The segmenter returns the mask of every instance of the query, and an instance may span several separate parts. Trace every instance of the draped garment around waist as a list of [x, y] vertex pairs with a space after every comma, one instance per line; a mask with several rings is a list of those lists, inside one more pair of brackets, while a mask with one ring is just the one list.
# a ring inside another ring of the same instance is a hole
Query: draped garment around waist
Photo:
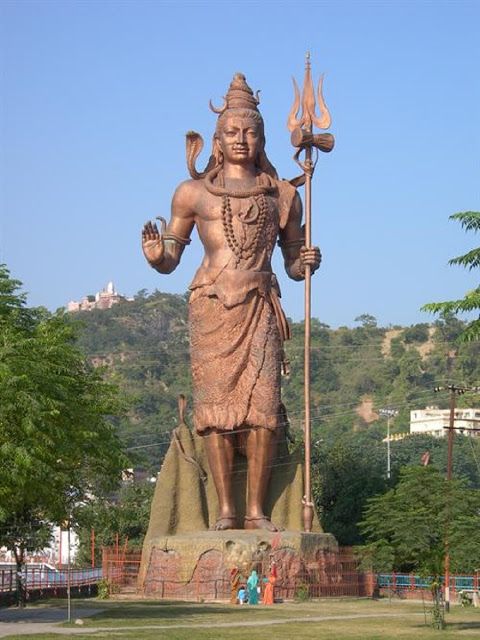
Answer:
[[199, 433], [211, 428], [218, 430], [233, 430], [245, 425], [275, 429], [280, 423], [280, 374], [283, 349], [283, 340], [289, 338], [289, 326], [279, 302], [279, 292], [274, 275], [270, 272], [245, 271], [229, 269], [210, 269], [201, 267], [190, 287], [192, 291], [189, 308], [192, 374], [194, 390], [194, 425]]

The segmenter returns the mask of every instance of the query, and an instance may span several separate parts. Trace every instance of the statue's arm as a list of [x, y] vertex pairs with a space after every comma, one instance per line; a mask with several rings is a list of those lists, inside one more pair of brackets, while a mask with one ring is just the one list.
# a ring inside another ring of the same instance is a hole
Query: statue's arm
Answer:
[[279, 237], [279, 244], [281, 248], [284, 259], [285, 268], [289, 277], [297, 281], [302, 281], [305, 277], [305, 265], [310, 264], [312, 274], [318, 269], [321, 261], [321, 255], [318, 247], [313, 247], [310, 249], [306, 249], [305, 244], [305, 233], [301, 223], [302, 219], [302, 203], [299, 194], [296, 193], [291, 206], [286, 225], [280, 232]]
[[160, 232], [156, 223], [148, 222], [144, 225], [142, 232], [142, 250], [151, 267], [164, 274], [172, 273], [179, 263], [184, 249], [190, 242], [190, 237], [195, 221], [194, 207], [195, 199], [195, 191], [192, 187], [192, 181], [187, 181], [178, 187], [172, 200], [171, 217], [167, 226], [163, 224]]

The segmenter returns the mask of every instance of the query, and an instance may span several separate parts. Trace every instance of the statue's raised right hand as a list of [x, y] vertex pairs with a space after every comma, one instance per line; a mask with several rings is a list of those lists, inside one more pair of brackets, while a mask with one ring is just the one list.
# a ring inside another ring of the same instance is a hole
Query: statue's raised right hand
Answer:
[[162, 262], [164, 255], [164, 248], [163, 235], [167, 224], [163, 218], [159, 218], [161, 222], [161, 232], [159, 232], [156, 222], [147, 221], [142, 230], [142, 249], [146, 259], [152, 267], [159, 264]]

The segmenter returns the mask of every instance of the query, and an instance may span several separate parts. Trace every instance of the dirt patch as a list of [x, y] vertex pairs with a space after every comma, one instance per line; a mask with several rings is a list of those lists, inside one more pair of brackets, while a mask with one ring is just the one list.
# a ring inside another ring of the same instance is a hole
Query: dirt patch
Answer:
[[373, 409], [373, 398], [366, 396], [368, 397], [363, 398], [361, 402], [355, 410], [357, 414], [365, 423], [369, 424], [378, 420], [379, 416]]
[[403, 331], [403, 329], [392, 329], [386, 331], [384, 337], [381, 350], [383, 355], [386, 357], [390, 356], [391, 350], [391, 344], [392, 340], [400, 335]]
[[[434, 346], [433, 338], [435, 331], [435, 327], [430, 326], [428, 330], [428, 339], [425, 343], [411, 345], [418, 351], [423, 361], [433, 350]], [[403, 333], [404, 329], [392, 329], [386, 331], [384, 337], [381, 350], [384, 357], [389, 357], [391, 354], [391, 344], [392, 340], [398, 337]]]
[[429, 335], [428, 340], [424, 343], [419, 345], [415, 345], [419, 353], [423, 360], [431, 353], [434, 347], [433, 336], [435, 332], [435, 327], [430, 326], [428, 331]]

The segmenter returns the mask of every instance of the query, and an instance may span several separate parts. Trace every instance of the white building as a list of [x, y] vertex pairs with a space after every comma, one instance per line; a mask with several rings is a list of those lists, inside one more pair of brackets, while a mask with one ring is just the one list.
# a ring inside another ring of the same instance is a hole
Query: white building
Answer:
[[114, 283], [111, 280], [102, 290], [94, 295], [87, 295], [79, 301], [70, 301], [67, 305], [67, 312], [89, 311], [93, 309], [109, 309], [115, 304], [125, 301], [129, 302], [133, 300], [133, 298], [126, 297], [120, 294], [116, 291]]
[[[448, 433], [450, 410], [436, 407], [428, 407], [421, 410], [417, 409], [410, 412], [410, 434], [423, 434], [432, 435], [436, 437], [444, 437]], [[455, 411], [454, 429], [456, 434], [468, 435], [473, 437], [480, 436], [480, 408], [457, 408]]]
[[[69, 559], [69, 538], [67, 529], [56, 526], [53, 529], [52, 543], [50, 547], [51, 557], [50, 562], [57, 566], [67, 566]], [[78, 553], [79, 545], [79, 540], [78, 536], [74, 530], [70, 530], [70, 562], [73, 563]]]
[[[27, 552], [25, 556], [25, 562], [28, 564], [47, 564], [58, 567], [63, 566], [67, 566], [69, 557], [69, 549], [68, 545], [69, 539], [67, 530], [56, 525], [52, 529], [52, 536], [50, 545], [41, 550], [34, 552]], [[79, 545], [79, 538], [75, 531], [71, 529], [70, 534], [70, 562], [73, 563], [78, 553]], [[13, 553], [5, 547], [0, 547], [0, 562], [13, 564], [15, 560]]]

